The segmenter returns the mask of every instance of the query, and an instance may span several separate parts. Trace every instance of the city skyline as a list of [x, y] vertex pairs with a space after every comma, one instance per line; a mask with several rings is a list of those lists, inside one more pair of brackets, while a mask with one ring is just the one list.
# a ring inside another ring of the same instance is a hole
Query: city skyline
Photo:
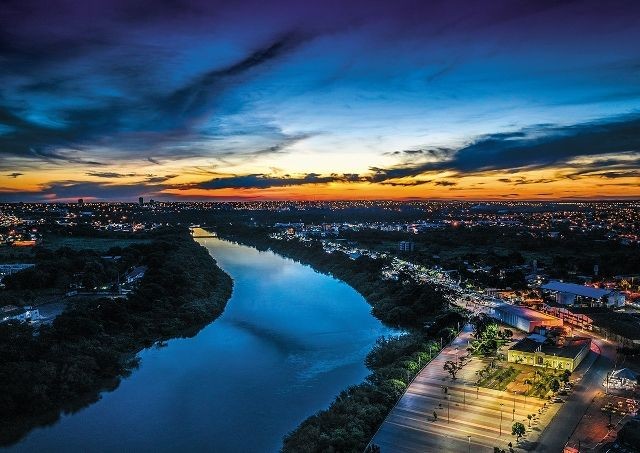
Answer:
[[0, 13], [0, 201], [136, 200], [139, 196], [164, 200], [345, 199], [580, 199], [640, 197], [640, 31], [636, 24], [640, 6], [635, 2], [453, 2], [324, 2], [320, 5], [296, 2], [112, 2], [94, 0], [89, 2], [60, 1], [45, 5], [35, 1], [9, 1]]

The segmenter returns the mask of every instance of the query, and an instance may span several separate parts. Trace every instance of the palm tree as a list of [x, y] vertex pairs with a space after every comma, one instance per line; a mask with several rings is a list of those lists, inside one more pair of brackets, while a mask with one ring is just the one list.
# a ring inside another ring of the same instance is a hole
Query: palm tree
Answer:
[[533, 417], [533, 415], [532, 414], [528, 414], [527, 416], [529, 423], [528, 421], [529, 427], [531, 427], [531, 421]]

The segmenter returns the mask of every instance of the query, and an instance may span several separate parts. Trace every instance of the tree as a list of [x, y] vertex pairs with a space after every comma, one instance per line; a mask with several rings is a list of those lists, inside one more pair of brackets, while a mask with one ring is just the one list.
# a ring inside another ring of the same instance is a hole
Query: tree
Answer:
[[529, 427], [531, 427], [531, 421], [533, 417], [533, 415], [532, 414], [528, 414], [527, 417], [528, 419]]
[[524, 425], [520, 422], [515, 422], [512, 426], [512, 435], [513, 435], [517, 436], [517, 440], [518, 440], [526, 433], [526, 429]]
[[448, 372], [451, 376], [451, 377], [455, 381], [457, 372], [462, 368], [462, 364], [452, 361], [446, 361], [444, 365], [443, 364], [443, 369]]
[[560, 384], [558, 380], [557, 379], [553, 379], [550, 384], [550, 387], [553, 392], [557, 392], [559, 390], [560, 386]]
[[571, 371], [567, 370], [564, 370], [560, 378], [562, 382], [567, 383], [571, 374]]

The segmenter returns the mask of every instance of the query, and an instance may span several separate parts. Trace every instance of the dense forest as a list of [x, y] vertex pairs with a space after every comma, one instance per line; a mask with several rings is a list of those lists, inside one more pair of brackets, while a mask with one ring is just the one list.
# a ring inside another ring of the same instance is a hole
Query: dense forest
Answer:
[[372, 306], [373, 314], [388, 325], [404, 329], [408, 334], [393, 338], [380, 339], [367, 358], [366, 365], [372, 372], [363, 383], [349, 388], [342, 392], [329, 407], [308, 418], [297, 428], [285, 437], [282, 452], [295, 453], [362, 452], [393, 406], [420, 369], [438, 349], [441, 338], [446, 342], [456, 334], [455, 328], [466, 319], [460, 312], [448, 310], [445, 295], [440, 289], [417, 283], [412, 280], [401, 281], [383, 280], [379, 274], [385, 260], [376, 260], [363, 256], [354, 261], [341, 252], [325, 253], [317, 242], [282, 241], [269, 238], [266, 231], [261, 229], [227, 225], [216, 227], [217, 234], [222, 237], [265, 250], [270, 249], [277, 253], [310, 265], [316, 270], [330, 274], [346, 282], [363, 295]]
[[[186, 229], [166, 228], [153, 235], [153, 241], [148, 244], [139, 244], [120, 250], [123, 255], [131, 254], [148, 269], [135, 291], [126, 299], [77, 299], [49, 325], [44, 324], [36, 328], [26, 323], [8, 322], [0, 325], [0, 446], [16, 441], [32, 427], [56, 421], [62, 411], [73, 411], [97, 399], [101, 390], [117, 386], [120, 379], [136, 367], [135, 353], [159, 341], [193, 335], [222, 312], [231, 293], [232, 281], [216, 264], [207, 251], [192, 240]], [[35, 272], [29, 272], [11, 280], [9, 284], [18, 287], [48, 279]], [[55, 279], [45, 284], [56, 284]]]

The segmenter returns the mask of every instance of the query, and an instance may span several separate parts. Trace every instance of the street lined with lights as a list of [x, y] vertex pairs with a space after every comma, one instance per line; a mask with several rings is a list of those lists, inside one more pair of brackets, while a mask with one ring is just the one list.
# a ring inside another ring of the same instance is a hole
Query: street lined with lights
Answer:
[[516, 443], [511, 431], [514, 420], [529, 426], [527, 415], [534, 414], [534, 423], [538, 424], [539, 414], [545, 410], [545, 400], [508, 392], [483, 388], [475, 386], [476, 372], [486, 364], [480, 359], [472, 359], [465, 364], [454, 381], [443, 368], [444, 363], [454, 358], [465, 348], [472, 333], [472, 326], [466, 326], [457, 338], [421, 371], [373, 438], [373, 443], [381, 447], [382, 451], [407, 452], [441, 451], [454, 452], [492, 452], [495, 445], [503, 448], [510, 442]]

